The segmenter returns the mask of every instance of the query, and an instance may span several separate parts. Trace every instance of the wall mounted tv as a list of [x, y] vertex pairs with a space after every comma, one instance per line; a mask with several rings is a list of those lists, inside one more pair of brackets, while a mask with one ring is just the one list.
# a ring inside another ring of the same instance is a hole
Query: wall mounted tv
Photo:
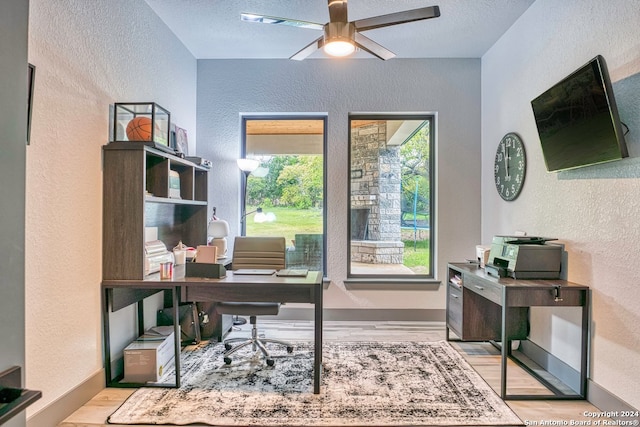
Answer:
[[540, 95], [531, 102], [547, 170], [551, 172], [582, 167], [621, 159], [628, 156], [628, 153], [605, 61], [601, 55], [597, 57]]

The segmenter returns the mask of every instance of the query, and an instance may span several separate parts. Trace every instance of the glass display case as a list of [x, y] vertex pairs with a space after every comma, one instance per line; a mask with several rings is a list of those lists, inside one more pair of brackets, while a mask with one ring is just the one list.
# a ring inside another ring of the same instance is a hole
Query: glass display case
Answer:
[[146, 102], [142, 103], [115, 103], [114, 126], [113, 130], [114, 142], [140, 142], [157, 144], [159, 148], [170, 148], [169, 130], [170, 132], [170, 112], [157, 104], [152, 102]]

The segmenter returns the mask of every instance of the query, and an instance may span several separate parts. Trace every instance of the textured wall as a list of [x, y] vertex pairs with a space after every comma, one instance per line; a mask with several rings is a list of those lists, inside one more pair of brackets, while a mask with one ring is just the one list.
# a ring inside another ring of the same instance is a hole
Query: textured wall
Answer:
[[[25, 286], [24, 265], [25, 167], [25, 148], [27, 121], [26, 112], [27, 100], [24, 95], [27, 84], [27, 56], [28, 0], [13, 0], [0, 2], [0, 184], [0, 240], [2, 244], [0, 254], [0, 373], [15, 366], [21, 366], [23, 376], [25, 372], [25, 339], [21, 326], [24, 321]], [[20, 413], [6, 423], [4, 427], [17, 427], [24, 425], [25, 413]]]
[[[637, 303], [640, 299], [640, 271], [636, 268], [640, 251], [640, 223], [637, 219], [640, 210], [640, 123], [640, 8], [636, 0], [573, 0], [569, 1], [537, 0], [520, 19], [482, 59], [482, 243], [489, 243], [493, 235], [523, 230], [530, 234], [558, 237], [568, 251], [568, 279], [592, 287], [592, 318], [591, 379], [635, 407], [640, 408], [639, 374], [640, 370], [640, 314]], [[626, 138], [631, 157], [618, 162], [558, 173], [546, 173], [531, 107], [530, 101], [558, 81], [597, 55], [602, 54], [607, 62], [621, 118], [631, 129]], [[516, 201], [509, 203], [500, 200], [493, 183], [493, 160], [500, 137], [513, 130], [523, 137], [528, 159], [528, 169], [522, 193]], [[544, 310], [536, 310], [532, 316], [543, 323], [532, 331], [532, 336], [540, 345], [576, 365], [576, 326], [579, 318], [575, 311], [565, 310], [552, 315]]]
[[[109, 141], [109, 105], [115, 102], [154, 101], [172, 112], [172, 120], [186, 129], [192, 139], [195, 135], [196, 60], [143, 1], [32, 0], [30, 6], [29, 61], [37, 66], [32, 138], [27, 153], [26, 282], [26, 342], [27, 386], [43, 391], [43, 398], [30, 408], [30, 414], [51, 403], [102, 369], [100, 283], [101, 278], [102, 190], [101, 147]], [[133, 317], [122, 313], [116, 320], [134, 332]]]
[[210, 204], [218, 208], [218, 216], [229, 220], [232, 231], [238, 229], [240, 173], [235, 162], [240, 152], [240, 113], [324, 112], [328, 114], [327, 187], [326, 195], [327, 217], [327, 256], [328, 276], [333, 283], [325, 293], [324, 305], [328, 308], [426, 308], [445, 309], [445, 294], [442, 289], [436, 292], [387, 291], [348, 291], [343, 284], [347, 270], [348, 170], [348, 113], [353, 112], [436, 112], [437, 194], [437, 250], [436, 257], [438, 276], [443, 277], [447, 261], [472, 257], [480, 237], [479, 199], [480, 157], [480, 62], [476, 59], [392, 60], [363, 59], [359, 60], [308, 60], [301, 62], [283, 60], [198, 60], [198, 154], [213, 161], [212, 179], [210, 187]]

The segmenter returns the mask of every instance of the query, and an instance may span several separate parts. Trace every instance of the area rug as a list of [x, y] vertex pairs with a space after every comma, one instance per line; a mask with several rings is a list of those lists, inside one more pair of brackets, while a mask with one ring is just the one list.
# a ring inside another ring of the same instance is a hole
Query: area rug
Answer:
[[223, 345], [210, 344], [182, 354], [182, 385], [179, 389], [141, 388], [131, 395], [107, 420], [112, 424], [179, 425], [260, 426], [425, 426], [462, 425], [522, 425], [522, 422], [447, 341], [434, 342], [339, 342], [323, 343], [323, 378], [320, 395], [313, 395], [313, 344], [298, 344], [292, 354], [272, 352], [276, 357], [275, 366], [269, 367], [258, 358], [249, 358], [226, 366], [222, 360]]

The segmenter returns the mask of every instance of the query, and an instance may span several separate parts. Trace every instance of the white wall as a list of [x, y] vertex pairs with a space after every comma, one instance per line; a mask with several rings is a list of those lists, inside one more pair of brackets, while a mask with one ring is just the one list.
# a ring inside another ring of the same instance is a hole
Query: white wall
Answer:
[[241, 150], [240, 113], [273, 113], [320, 112], [328, 114], [328, 182], [325, 200], [327, 208], [327, 257], [328, 275], [332, 283], [325, 293], [324, 308], [356, 308], [379, 309], [411, 308], [445, 310], [445, 290], [429, 291], [367, 290], [349, 291], [343, 284], [347, 272], [348, 164], [348, 113], [353, 112], [437, 112], [437, 250], [436, 254], [438, 277], [443, 277], [447, 261], [473, 257], [480, 238], [479, 150], [480, 144], [480, 64], [478, 59], [391, 60], [384, 62], [376, 59], [346, 60], [310, 60], [300, 62], [285, 60], [198, 60], [198, 154], [213, 161], [212, 180], [210, 187], [210, 206], [216, 206], [218, 216], [230, 220], [231, 230], [238, 230], [240, 173], [235, 162]]
[[[102, 355], [100, 285], [101, 278], [102, 192], [101, 148], [109, 140], [109, 105], [115, 102], [155, 102], [172, 112], [172, 121], [184, 128], [195, 140], [196, 60], [143, 1], [30, 0], [29, 59], [37, 68], [31, 145], [27, 149], [26, 282], [26, 345], [27, 387], [43, 391], [43, 398], [29, 409], [29, 416], [53, 402], [102, 369]], [[132, 320], [127, 320], [132, 330]]]
[[[21, 326], [24, 321], [25, 286], [24, 267], [24, 237], [25, 191], [27, 104], [26, 92], [27, 82], [27, 58], [28, 0], [13, 0], [0, 2], [0, 184], [0, 240], [2, 244], [0, 251], [0, 353], [0, 373], [15, 366], [21, 367], [23, 378], [25, 374], [25, 338], [21, 331]], [[17, 427], [24, 425], [25, 413], [20, 413], [6, 423], [4, 427]]]
[[[537, 0], [516, 23], [482, 58], [482, 241], [489, 244], [492, 235], [524, 230], [530, 234], [559, 238], [568, 251], [568, 280], [592, 287], [591, 374], [592, 380], [636, 408], [640, 407], [640, 311], [637, 306], [640, 299], [640, 271], [637, 266], [640, 249], [640, 100], [640, 8], [636, 0]], [[603, 55], [608, 65], [621, 118], [630, 128], [627, 141], [631, 158], [618, 162], [559, 173], [546, 173], [529, 101], [597, 55]], [[523, 137], [527, 153], [528, 169], [522, 193], [516, 201], [508, 203], [500, 200], [493, 183], [493, 162], [498, 141], [506, 132], [515, 131]], [[575, 333], [578, 316], [566, 310], [554, 316], [543, 310], [537, 310], [533, 316], [544, 323], [542, 328], [532, 329], [532, 336], [546, 349], [575, 363], [577, 358]]]

